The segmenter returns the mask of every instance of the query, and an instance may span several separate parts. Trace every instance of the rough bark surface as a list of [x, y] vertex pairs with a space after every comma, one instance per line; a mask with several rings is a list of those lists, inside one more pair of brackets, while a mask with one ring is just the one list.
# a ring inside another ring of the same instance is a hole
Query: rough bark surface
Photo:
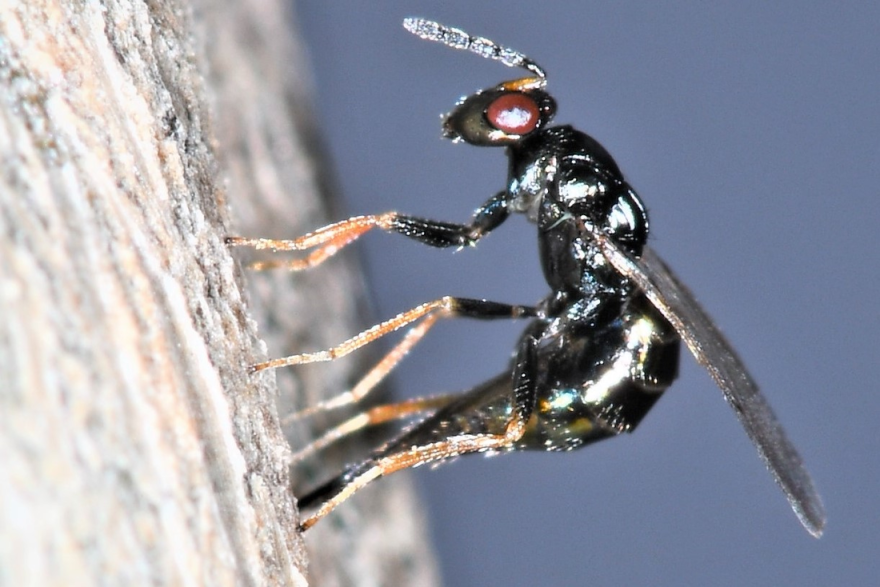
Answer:
[[[291, 36], [291, 21], [280, 2], [205, 0], [195, 2], [14, 0], [0, 7], [0, 585], [305, 585], [331, 585], [430, 584], [436, 580], [407, 487], [397, 481], [317, 527], [306, 539], [312, 553], [308, 569], [286, 463], [290, 450], [279, 423], [275, 375], [248, 376], [246, 366], [267, 356], [256, 325], [275, 355], [340, 341], [358, 328], [360, 281], [344, 261], [312, 276], [268, 275], [251, 277], [241, 272], [222, 239], [229, 233], [283, 237], [303, 232], [324, 221], [321, 175], [317, 169], [300, 55]], [[279, 377], [299, 407], [345, 387], [354, 376], [340, 368]], [[254, 282], [252, 313], [240, 288], [245, 278]], [[305, 441], [310, 431], [298, 426], [296, 442]]]

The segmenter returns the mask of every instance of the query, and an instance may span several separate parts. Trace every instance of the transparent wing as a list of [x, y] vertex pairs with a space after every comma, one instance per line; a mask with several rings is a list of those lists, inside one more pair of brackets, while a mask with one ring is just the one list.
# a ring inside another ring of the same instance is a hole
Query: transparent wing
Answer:
[[622, 274], [628, 277], [641, 288], [652, 303], [674, 327], [699, 363], [705, 367], [722, 391], [726, 400], [730, 404], [765, 464], [785, 494], [791, 506], [805, 528], [815, 537], [821, 536], [825, 522], [824, 507], [799, 454], [789, 440], [768, 403], [747, 371], [742, 361], [690, 292], [673, 274], [664, 262], [647, 247], [639, 261], [621, 249], [607, 235], [588, 226], [608, 261]]

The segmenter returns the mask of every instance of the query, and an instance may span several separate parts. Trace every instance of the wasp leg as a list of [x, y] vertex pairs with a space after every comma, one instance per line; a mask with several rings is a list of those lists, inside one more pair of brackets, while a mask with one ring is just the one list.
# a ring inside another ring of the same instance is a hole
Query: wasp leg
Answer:
[[513, 371], [513, 391], [512, 396], [514, 412], [522, 423], [528, 422], [531, 417], [537, 402], [537, 390], [536, 373], [538, 360], [537, 355], [537, 347], [539, 338], [546, 328], [546, 324], [541, 321], [534, 321], [526, 330], [518, 342]]
[[504, 374], [458, 397], [381, 449], [370, 459], [349, 469], [339, 476], [299, 500], [300, 507], [305, 508], [317, 503], [321, 503], [316, 512], [301, 524], [300, 529], [305, 531], [355, 493], [375, 479], [403, 469], [470, 453], [515, 449], [527, 430], [527, 425], [536, 404], [537, 340], [547, 325], [538, 321], [527, 329], [519, 343], [512, 375]]
[[317, 413], [357, 403], [379, 384], [423, 337], [438, 319], [446, 317], [467, 317], [481, 319], [516, 318], [535, 315], [536, 308], [463, 298], [446, 297], [419, 306], [371, 328], [330, 350], [314, 353], [293, 356], [251, 366], [252, 372], [268, 368], [330, 360], [343, 356], [393, 331], [422, 318], [422, 322], [411, 328], [403, 339], [350, 390], [293, 414], [285, 419], [285, 423], [310, 416]]
[[280, 240], [238, 237], [226, 237], [226, 243], [232, 246], [248, 246], [259, 250], [266, 249], [277, 251], [301, 251], [316, 249], [301, 259], [253, 262], [250, 267], [257, 270], [283, 268], [292, 271], [301, 271], [317, 266], [370, 230], [378, 228], [386, 232], [394, 232], [435, 247], [441, 248], [471, 246], [504, 221], [509, 214], [508, 204], [509, 196], [505, 190], [491, 198], [477, 210], [469, 224], [448, 223], [390, 212], [382, 214], [355, 217], [324, 227], [293, 240]]
[[[309, 363], [330, 361], [344, 356], [388, 334], [416, 321], [424, 318], [423, 324], [428, 324], [420, 330], [418, 325], [411, 330], [412, 336], [402, 342], [385, 357], [365, 378], [366, 383], [360, 390], [361, 396], [375, 386], [424, 335], [439, 318], [464, 317], [481, 319], [516, 318], [535, 316], [537, 311], [534, 307], [506, 304], [495, 302], [446, 296], [437, 300], [425, 303], [374, 326], [366, 330], [337, 346], [327, 350], [290, 356], [256, 364], [250, 367], [250, 372]], [[343, 405], [357, 401], [357, 398], [344, 400]]]
[[286, 424], [299, 419], [305, 418], [317, 413], [335, 409], [358, 402], [379, 384], [423, 337], [436, 321], [440, 315], [434, 314], [428, 316], [420, 323], [410, 329], [402, 340], [389, 352], [350, 390], [287, 416], [281, 423]]
[[250, 264], [250, 268], [257, 270], [283, 268], [293, 271], [301, 271], [317, 266], [368, 231], [378, 226], [384, 230], [392, 230], [394, 220], [397, 216], [397, 212], [389, 212], [381, 215], [359, 216], [326, 226], [293, 240], [279, 240], [258, 238], [226, 237], [226, 243], [232, 246], [248, 246], [259, 250], [268, 249], [275, 251], [302, 251], [315, 248], [306, 258], [277, 261], [260, 261]]
[[368, 427], [406, 418], [418, 414], [441, 408], [447, 405], [457, 397], [453, 395], [443, 395], [427, 398], [418, 398], [393, 404], [377, 406], [355, 416], [326, 432], [320, 437], [292, 455], [290, 459], [291, 464], [298, 462], [325, 448], [333, 443]]
[[416, 446], [392, 455], [371, 459], [354, 468], [300, 500], [300, 507], [306, 507], [328, 495], [333, 495], [324, 501], [317, 511], [302, 522], [299, 527], [300, 531], [307, 530], [351, 496], [375, 479], [408, 468], [476, 452], [499, 451], [511, 448], [515, 442], [521, 438], [525, 430], [525, 423], [514, 417], [508, 424], [505, 433], [500, 435], [463, 435], [450, 438], [443, 441], [423, 446]]

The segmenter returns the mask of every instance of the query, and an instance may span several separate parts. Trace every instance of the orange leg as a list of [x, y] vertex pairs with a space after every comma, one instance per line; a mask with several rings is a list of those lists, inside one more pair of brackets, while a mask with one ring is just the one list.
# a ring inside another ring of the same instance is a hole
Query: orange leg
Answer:
[[443, 395], [429, 398], [419, 398], [391, 404], [374, 407], [353, 417], [339, 425], [327, 431], [320, 437], [292, 455], [290, 460], [291, 464], [298, 462], [325, 448], [335, 442], [368, 427], [406, 418], [414, 415], [438, 409], [448, 404], [458, 396], [452, 395]]
[[283, 268], [293, 271], [299, 271], [315, 267], [334, 255], [341, 249], [353, 242], [371, 229], [378, 227], [386, 231], [391, 230], [398, 215], [395, 211], [384, 214], [354, 217], [322, 228], [293, 240], [254, 239], [241, 237], [227, 237], [226, 243], [233, 246], [248, 246], [259, 250], [268, 249], [276, 251], [301, 251], [315, 248], [309, 255], [302, 259], [276, 261], [254, 262], [249, 267], [258, 270]]
[[295, 420], [307, 417], [319, 412], [331, 410], [358, 402], [379, 384], [422, 338], [440, 316], [435, 314], [427, 317], [419, 324], [409, 330], [403, 340], [399, 343], [357, 383], [352, 389], [300, 411], [296, 412], [285, 418], [285, 424]]
[[516, 417], [508, 424], [504, 435], [464, 435], [452, 437], [444, 441], [422, 446], [413, 447], [406, 451], [375, 459], [372, 465], [346, 483], [342, 490], [321, 505], [317, 511], [301, 523], [300, 530], [304, 532], [358, 491], [377, 478], [408, 468], [470, 453], [506, 449], [521, 438], [525, 430], [525, 422]]
[[379, 338], [417, 321], [423, 320], [411, 328], [403, 339], [351, 390], [295, 414], [292, 419], [305, 417], [318, 412], [356, 403], [377, 386], [424, 336], [440, 318], [457, 317], [470, 317], [487, 319], [498, 318], [516, 318], [535, 315], [535, 308], [447, 296], [437, 300], [425, 303], [370, 328], [337, 346], [328, 350], [291, 356], [253, 365], [250, 370], [254, 372], [286, 366], [329, 361], [345, 356]]
[[422, 304], [410, 310], [401, 313], [391, 319], [376, 325], [366, 330], [337, 346], [327, 350], [284, 357], [253, 365], [250, 369], [251, 372], [257, 372], [262, 370], [309, 363], [330, 361], [343, 357], [360, 348], [382, 337], [422, 318], [429, 323], [427, 327], [405, 348], [404, 353], [416, 343], [439, 317], [447, 317], [455, 313], [456, 299], [447, 296], [438, 300]]
[[472, 246], [506, 219], [509, 213], [507, 202], [510, 196], [503, 190], [491, 198], [477, 210], [469, 223], [450, 223], [404, 215], [392, 211], [381, 214], [355, 217], [327, 226], [293, 240], [254, 239], [242, 237], [227, 237], [226, 242], [232, 246], [247, 246], [258, 249], [271, 249], [277, 251], [303, 251], [314, 249], [305, 258], [283, 261], [256, 262], [250, 266], [257, 269], [285, 268], [296, 272], [317, 266], [370, 230], [378, 228], [386, 232], [393, 232], [434, 247], [443, 248]]

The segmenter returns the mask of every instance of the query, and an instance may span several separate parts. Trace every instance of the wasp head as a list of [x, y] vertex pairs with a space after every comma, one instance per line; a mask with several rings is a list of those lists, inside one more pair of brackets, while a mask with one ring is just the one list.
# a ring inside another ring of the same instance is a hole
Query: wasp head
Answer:
[[540, 78], [525, 78], [510, 82], [506, 82], [492, 88], [480, 91], [462, 99], [443, 121], [443, 136], [454, 141], [463, 141], [473, 145], [484, 146], [498, 146], [514, 144], [526, 136], [546, 126], [556, 112], [555, 100], [543, 89], [544, 80]]
[[462, 99], [453, 111], [445, 117], [443, 125], [444, 137], [481, 146], [510, 145], [546, 125], [555, 112], [555, 101], [544, 90], [546, 83], [546, 74], [540, 66], [524, 54], [483, 37], [472, 36], [462, 30], [421, 18], [406, 18], [403, 26], [410, 32], [426, 40], [438, 42], [455, 49], [466, 50], [486, 58], [498, 61], [507, 66], [526, 69], [532, 76], [503, 83], [495, 87], [478, 92]]

